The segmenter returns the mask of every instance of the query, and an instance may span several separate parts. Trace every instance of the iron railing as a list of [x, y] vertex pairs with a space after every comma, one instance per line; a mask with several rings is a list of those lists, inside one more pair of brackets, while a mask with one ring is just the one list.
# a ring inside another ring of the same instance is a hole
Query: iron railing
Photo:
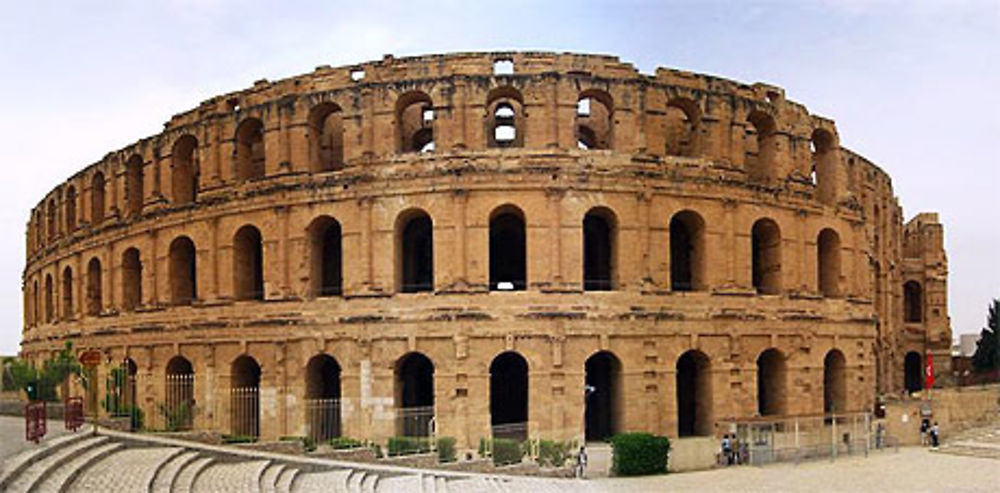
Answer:
[[340, 399], [334, 399], [306, 399], [305, 402], [307, 426], [307, 435], [317, 443], [324, 442], [332, 438], [341, 437], [341, 420], [340, 416], [341, 408], [341, 404]]

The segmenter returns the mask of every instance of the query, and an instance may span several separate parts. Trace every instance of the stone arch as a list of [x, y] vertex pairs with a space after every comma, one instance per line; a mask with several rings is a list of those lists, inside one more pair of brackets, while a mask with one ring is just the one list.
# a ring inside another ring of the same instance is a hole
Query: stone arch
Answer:
[[169, 264], [171, 302], [176, 305], [191, 304], [197, 297], [197, 261], [195, 243], [188, 236], [179, 236], [172, 241], [169, 248]]
[[665, 151], [666, 155], [689, 157], [697, 156], [700, 151], [699, 140], [701, 111], [697, 104], [691, 99], [684, 97], [675, 97], [668, 100], [665, 116]]
[[607, 92], [597, 89], [588, 89], [579, 94], [577, 100], [577, 107], [574, 124], [577, 140], [577, 147], [581, 149], [613, 149], [614, 109], [613, 99]]
[[815, 129], [810, 137], [811, 157], [811, 170], [817, 189], [817, 196], [822, 203], [834, 204], [836, 200], [836, 191], [838, 187], [836, 168], [838, 161], [836, 154], [836, 139], [830, 131], [823, 129]]
[[95, 226], [103, 222], [106, 204], [105, 203], [105, 193], [106, 181], [103, 173], [99, 171], [93, 175], [91, 182], [91, 219], [90, 223]]
[[922, 390], [924, 386], [924, 366], [922, 357], [920, 353], [915, 351], [906, 352], [904, 359], [904, 388], [909, 392], [916, 392]]
[[188, 204], [196, 201], [199, 185], [199, 159], [198, 152], [199, 144], [197, 139], [189, 133], [177, 139], [173, 147], [171, 155], [172, 165], [171, 182], [174, 204]]
[[493, 89], [488, 93], [485, 118], [485, 128], [487, 139], [487, 146], [491, 148], [524, 147], [524, 128], [525, 118], [523, 96], [517, 89], [509, 86], [501, 86]]
[[39, 283], [36, 278], [33, 282], [32, 305], [32, 325], [38, 325], [40, 320], [39, 316], [40, 312], [39, 305], [40, 307], [39, 299], [40, 301], [39, 290]]
[[54, 320], [54, 289], [52, 275], [50, 274], [46, 274], [45, 279], [45, 323], [52, 323]]
[[825, 228], [819, 233], [817, 241], [817, 266], [818, 286], [822, 296], [831, 298], [840, 296], [841, 259], [840, 250], [841, 241], [837, 232], [829, 228]]
[[143, 158], [138, 155], [132, 155], [127, 161], [125, 165], [125, 192], [126, 200], [125, 207], [126, 213], [130, 216], [137, 216], [141, 214], [143, 206], [144, 196], [144, 167]]
[[676, 381], [677, 403], [678, 436], [711, 436], [714, 432], [714, 425], [712, 395], [712, 384], [711, 363], [709, 357], [699, 350], [692, 349], [687, 351], [676, 361]]
[[342, 229], [340, 223], [335, 219], [329, 216], [322, 216], [313, 220], [307, 230], [310, 242], [310, 284], [312, 295], [317, 297], [330, 296], [339, 296], [343, 294], [343, 280]]
[[398, 96], [395, 107], [397, 146], [399, 152], [432, 152], [435, 147], [434, 125], [435, 117], [433, 101], [427, 94], [421, 91], [410, 91]]
[[194, 368], [190, 361], [181, 355], [176, 355], [168, 361], [165, 371], [165, 407], [164, 411], [167, 431], [192, 429], [195, 402], [194, 381]]
[[529, 369], [527, 360], [520, 354], [514, 351], [506, 351], [496, 356], [492, 361], [489, 368], [490, 376], [490, 409], [492, 433], [493, 438], [511, 438], [522, 440], [527, 438], [527, 424], [529, 416]]
[[310, 359], [306, 367], [306, 393], [305, 397], [306, 419], [309, 436], [319, 443], [341, 435], [341, 367], [335, 358], [327, 354], [317, 354]]
[[525, 290], [527, 285], [526, 267], [527, 263], [526, 250], [526, 230], [523, 210], [513, 205], [507, 204], [494, 209], [490, 215], [489, 230], [489, 290]]
[[248, 118], [237, 126], [235, 137], [235, 152], [236, 162], [235, 177], [238, 182], [263, 178], [266, 174], [264, 128], [263, 122], [257, 118]]
[[434, 366], [431, 360], [424, 354], [417, 352], [410, 352], [400, 358], [395, 366], [395, 399], [397, 411], [397, 435], [406, 436], [430, 436], [432, 421], [434, 414], [435, 397], [434, 392]]
[[77, 194], [75, 186], [70, 185], [67, 189], [65, 195], [65, 202], [64, 206], [65, 210], [65, 226], [67, 233], [71, 233], [77, 228], [77, 203]]
[[617, 217], [611, 209], [604, 207], [596, 207], [589, 210], [585, 215], [583, 221], [583, 256], [584, 290], [612, 290], [616, 289], [617, 251]]
[[87, 277], [87, 314], [93, 316], [100, 314], [103, 307], [103, 299], [102, 268], [100, 258], [94, 257], [88, 262]]
[[747, 134], [753, 137], [747, 140], [746, 168], [749, 179], [753, 181], [764, 182], [771, 180], [775, 175], [777, 136], [777, 124], [772, 116], [760, 110], [754, 110], [748, 115], [747, 120], [750, 125]]
[[261, 378], [261, 367], [254, 358], [248, 355], [241, 355], [234, 360], [231, 366], [230, 407], [230, 433], [239, 436], [259, 437], [260, 432], [260, 404], [259, 397]]
[[698, 291], [706, 289], [705, 276], [705, 222], [699, 214], [690, 210], [686, 210], [676, 213], [670, 220], [670, 249], [671, 291]]
[[63, 269], [62, 280], [62, 312], [63, 318], [68, 320], [73, 318], [73, 272], [71, 267], [67, 266]]
[[129, 425], [131, 430], [137, 429], [140, 424], [138, 413], [137, 382], [138, 368], [134, 360], [130, 357], [126, 356], [117, 367], [112, 368], [109, 375], [108, 387], [110, 400], [107, 404], [107, 413], [114, 417], [129, 417]]
[[263, 300], [265, 295], [264, 288], [263, 245], [260, 230], [252, 225], [245, 225], [236, 232], [233, 239], [233, 276], [234, 298], [238, 300]]
[[126, 311], [133, 311], [142, 303], [142, 265], [138, 248], [130, 247], [123, 252], [122, 257], [122, 308]]
[[923, 320], [923, 296], [921, 284], [917, 281], [912, 280], [904, 283], [903, 290], [904, 298], [903, 302], [904, 316], [904, 321], [910, 323], [921, 323]]
[[47, 216], [48, 230], [47, 235], [50, 240], [55, 239], [59, 232], [58, 217], [56, 200], [54, 198], [49, 200], [47, 208]]
[[333, 171], [343, 169], [344, 165], [344, 128], [343, 113], [340, 106], [332, 102], [325, 102], [317, 105], [310, 110], [308, 118], [309, 132], [309, 147], [311, 167], [311, 171], [316, 172]]
[[427, 291], [433, 291], [434, 287], [433, 221], [428, 213], [420, 209], [410, 209], [401, 213], [397, 218], [396, 224], [397, 250], [396, 258], [397, 272], [397, 292], [407, 293]]
[[619, 359], [609, 351], [600, 351], [587, 358], [585, 365], [585, 397], [586, 401], [585, 412], [585, 434], [586, 440], [591, 441], [603, 440], [619, 432], [622, 428], [621, 417], [623, 407], [622, 396], [622, 365]]
[[781, 266], [782, 262], [781, 235], [780, 229], [776, 222], [767, 218], [763, 218], [756, 221], [752, 228], [752, 278], [753, 286], [759, 294], [780, 294], [782, 287]]
[[842, 352], [836, 348], [828, 351], [824, 359], [824, 413], [842, 413], [848, 410], [847, 405], [847, 393], [846, 360]]
[[784, 355], [779, 349], [771, 348], [762, 352], [757, 359], [757, 395], [758, 413], [762, 416], [787, 414], [787, 367]]

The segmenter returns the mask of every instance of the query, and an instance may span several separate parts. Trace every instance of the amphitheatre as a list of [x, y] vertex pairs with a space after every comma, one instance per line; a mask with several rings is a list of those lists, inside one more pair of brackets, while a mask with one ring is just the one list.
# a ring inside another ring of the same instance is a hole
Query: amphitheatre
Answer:
[[[380, 441], [399, 435], [451, 436], [466, 450], [488, 437], [600, 440], [620, 431], [647, 431], [672, 437], [721, 435], [721, 421], [871, 411], [878, 395], [921, 389], [925, 355], [931, 354], [942, 380], [949, 374], [950, 331], [943, 227], [932, 212], [905, 218], [886, 171], [841, 144], [835, 123], [786, 98], [783, 88], [661, 68], [648, 75], [613, 56], [542, 52], [495, 52], [418, 56], [331, 67], [217, 96], [170, 117], [162, 132], [116, 150], [58, 184], [33, 208], [27, 224], [22, 355], [40, 363], [71, 340], [76, 351], [99, 351], [98, 383], [118, 369], [128, 375], [122, 398], [156, 427], [162, 408], [194, 407], [182, 427], [275, 440], [281, 436], [348, 437]], [[97, 406], [96, 385], [86, 405]]]

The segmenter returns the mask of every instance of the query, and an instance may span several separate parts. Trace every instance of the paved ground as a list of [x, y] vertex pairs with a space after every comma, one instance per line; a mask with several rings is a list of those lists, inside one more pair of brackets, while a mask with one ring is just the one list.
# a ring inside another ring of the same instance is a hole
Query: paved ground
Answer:
[[[37, 445], [24, 441], [25, 433], [25, 422], [23, 417], [0, 416], [0, 460], [28, 449], [41, 447], [43, 444]], [[67, 433], [64, 428], [63, 421], [49, 421], [47, 425], [48, 430], [45, 439], [50, 439]]]

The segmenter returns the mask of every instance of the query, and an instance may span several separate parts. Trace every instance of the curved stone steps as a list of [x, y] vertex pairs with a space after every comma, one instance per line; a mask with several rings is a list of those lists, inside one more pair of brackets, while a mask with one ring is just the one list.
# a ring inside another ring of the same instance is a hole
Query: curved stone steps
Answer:
[[185, 466], [199, 457], [199, 453], [194, 451], [185, 451], [176, 455], [162, 466], [153, 481], [150, 491], [153, 493], [170, 493], [177, 477], [179, 473]]
[[409, 492], [423, 492], [423, 481], [420, 475], [405, 475], [386, 478], [381, 479], [378, 483], [377, 493]]
[[452, 491], [466, 493], [492, 493], [496, 491], [495, 485], [490, 484], [486, 479], [479, 477], [475, 477], [473, 478], [469, 478], [454, 480], [448, 482], [448, 491]]
[[380, 480], [380, 478], [377, 474], [373, 473], [366, 473], [362, 481], [361, 488], [361, 493], [376, 493], [378, 484]]
[[260, 478], [259, 489], [260, 493], [277, 493], [277, 481], [280, 476], [288, 466], [278, 463], [272, 463], [266, 468]]
[[217, 463], [207, 468], [195, 481], [192, 491], [196, 493], [218, 493], [227, 492], [240, 493], [257, 491], [264, 471], [272, 461], [266, 460], [256, 460], [254, 461], [246, 461], [222, 463]]
[[348, 479], [352, 474], [352, 470], [348, 469], [338, 470], [300, 474], [296, 480], [292, 492], [297, 493], [318, 493], [322, 492], [343, 493], [348, 493]]
[[28, 467], [32, 464], [43, 459], [61, 447], [82, 440], [91, 436], [91, 435], [81, 433], [76, 434], [61, 436], [42, 442], [35, 448], [31, 448], [15, 455], [3, 461], [2, 468], [0, 474], [0, 491], [5, 491], [10, 483]]
[[[181, 453], [184, 449], [163, 447], [138, 447], [121, 450], [102, 459], [94, 464], [80, 475], [68, 489], [69, 493], [91, 493], [97, 491], [145, 492], [149, 490], [158, 471], [175, 456]], [[128, 471], [128, 474], [122, 474], [121, 471]]]
[[26, 492], [33, 489], [38, 482], [75, 456], [107, 442], [107, 437], [99, 436], [90, 436], [62, 446], [53, 446], [51, 452], [38, 460], [34, 460], [15, 477], [10, 482], [2, 491], [11, 492]]
[[275, 488], [278, 493], [290, 493], [294, 490], [294, 486], [297, 480], [301, 475], [299, 469], [292, 467], [287, 467], [277, 476]]
[[73, 457], [62, 465], [43, 477], [36, 487], [38, 491], [53, 491], [65, 492], [70, 484], [82, 473], [88, 468], [108, 455], [124, 447], [121, 443], [112, 442], [100, 444]]
[[173, 486], [171, 491], [179, 493], [190, 493], [193, 489], [194, 484], [203, 471], [214, 463], [215, 459], [211, 457], [198, 457], [198, 458], [186, 464], [181, 468], [173, 482]]

